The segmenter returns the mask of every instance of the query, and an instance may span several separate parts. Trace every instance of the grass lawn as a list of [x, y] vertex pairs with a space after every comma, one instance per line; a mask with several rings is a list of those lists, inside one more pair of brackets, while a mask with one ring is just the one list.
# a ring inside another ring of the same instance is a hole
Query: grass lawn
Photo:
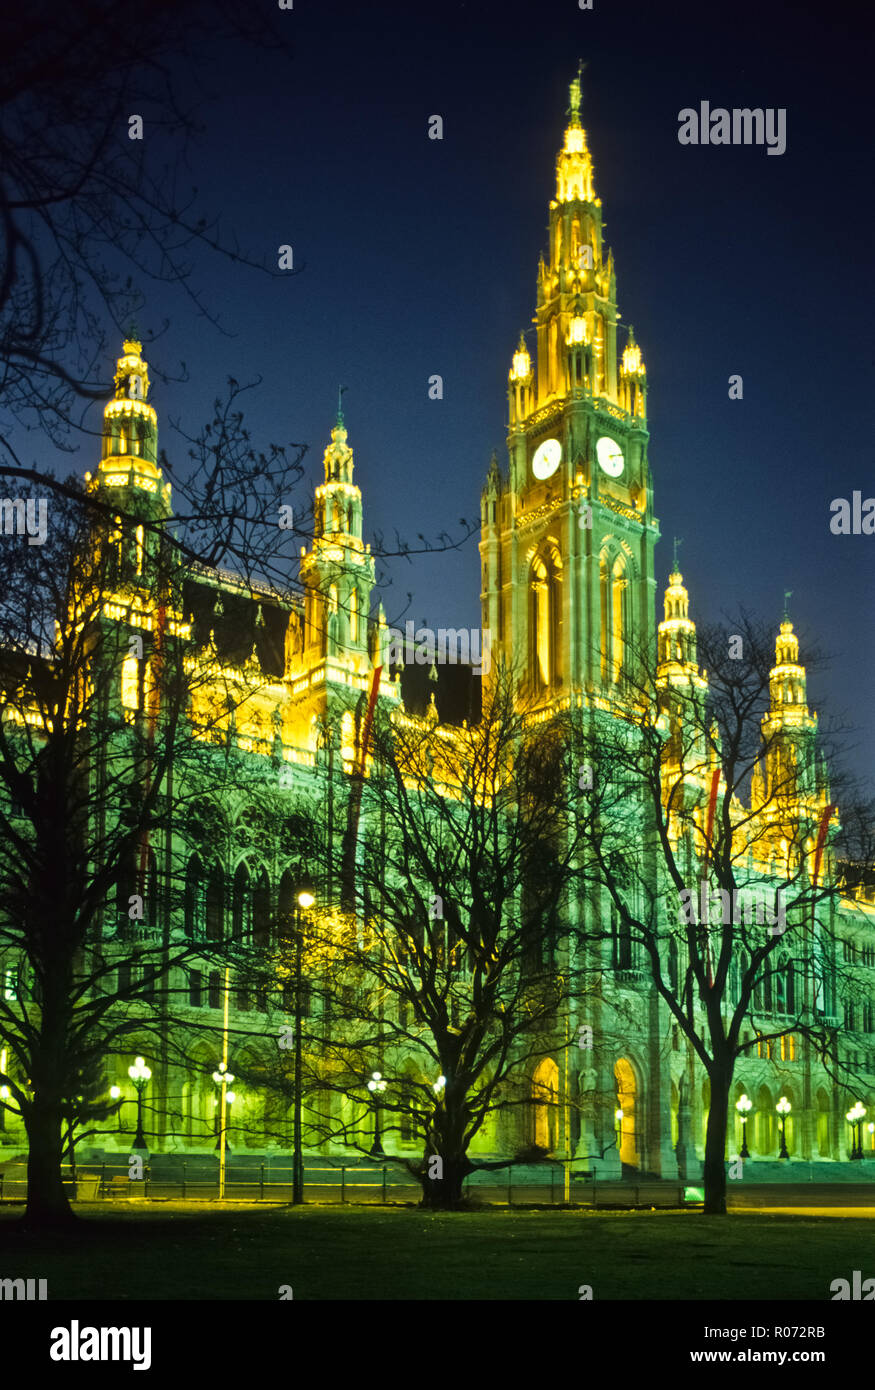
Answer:
[[592, 1285], [594, 1299], [829, 1299], [829, 1281], [858, 1269], [871, 1276], [873, 1224], [867, 1219], [733, 1214], [721, 1219], [696, 1213], [640, 1212], [491, 1211], [444, 1214], [376, 1207], [229, 1208], [209, 1210], [165, 1204], [153, 1207], [80, 1208], [80, 1226], [68, 1242], [16, 1230], [20, 1207], [0, 1211], [0, 1277], [47, 1277], [49, 1298], [278, 1300], [280, 1285], [292, 1285], [295, 1299], [577, 1299], [579, 1285]]

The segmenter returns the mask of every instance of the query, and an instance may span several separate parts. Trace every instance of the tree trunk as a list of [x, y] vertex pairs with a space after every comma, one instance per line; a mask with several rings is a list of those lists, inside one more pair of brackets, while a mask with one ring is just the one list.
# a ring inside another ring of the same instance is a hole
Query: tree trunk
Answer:
[[[464, 1181], [471, 1169], [471, 1165], [465, 1155], [452, 1157], [430, 1157], [426, 1162], [426, 1168], [422, 1180], [422, 1205], [431, 1209], [449, 1210], [459, 1207], [462, 1202], [462, 1191]], [[442, 1165], [434, 1177], [429, 1177], [429, 1169], [436, 1166], [436, 1158]]]
[[62, 1118], [60, 1106], [44, 1100], [35, 1101], [25, 1121], [29, 1147], [27, 1170], [27, 1201], [24, 1224], [39, 1228], [65, 1226], [76, 1222], [62, 1178]]
[[710, 1072], [711, 1095], [706, 1134], [704, 1168], [705, 1214], [726, 1214], [726, 1171], [725, 1156], [727, 1135], [729, 1098], [732, 1076], [732, 1065], [720, 1066]]
[[44, 967], [39, 1042], [31, 1057], [31, 1081], [34, 1098], [23, 1114], [28, 1140], [28, 1185], [25, 1224], [42, 1227], [71, 1225], [76, 1220], [63, 1184], [64, 1125], [65, 1093], [69, 1093], [69, 1014], [72, 983], [71, 952], [64, 944], [72, 939], [72, 932], [61, 932], [55, 955]]

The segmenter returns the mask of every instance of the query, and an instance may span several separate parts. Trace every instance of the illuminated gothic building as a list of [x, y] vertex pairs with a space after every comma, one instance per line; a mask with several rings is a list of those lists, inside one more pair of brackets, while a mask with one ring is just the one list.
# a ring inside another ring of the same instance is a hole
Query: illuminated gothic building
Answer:
[[[481, 499], [482, 619], [492, 638], [493, 662], [512, 661], [527, 700], [543, 707], [615, 700], [627, 653], [647, 641], [657, 645], [660, 682], [669, 706], [675, 678], [705, 692], [687, 590], [675, 562], [664, 593], [664, 617], [658, 622], [655, 549], [659, 533], [648, 452], [647, 377], [643, 353], [630, 327], [620, 344], [615, 262], [603, 239], [602, 211], [575, 81], [549, 214], [549, 248], [538, 264], [534, 342], [521, 335], [510, 369], [507, 470], [493, 456]], [[435, 722], [451, 700], [451, 667], [440, 670], [436, 699], [388, 663], [389, 632], [381, 604], [374, 610], [375, 562], [363, 537], [363, 503], [344, 417], [339, 413], [324, 454], [324, 481], [315, 489], [313, 537], [300, 555], [301, 596], [251, 588], [224, 571], [193, 572], [162, 609], [167, 631], [212, 663], [212, 677], [199, 684], [190, 712], [193, 729], [212, 721], [244, 757], [248, 779], [222, 809], [221, 833], [208, 847], [187, 843], [184, 817], [174, 829], [173, 853], [186, 860], [184, 900], [167, 923], [169, 893], [161, 894], [165, 846], [150, 849], [151, 907], [137, 929], [145, 941], [163, 929], [192, 938], [219, 939], [228, 920], [234, 935], [268, 944], [272, 921], [292, 910], [297, 884], [280, 835], [254, 822], [246, 788], [270, 787], [293, 804], [343, 802], [356, 754], [356, 711], [381, 666], [378, 698], [387, 707]], [[605, 1177], [638, 1172], [673, 1178], [700, 1176], [709, 1093], [705, 1074], [667, 1012], [629, 940], [606, 931], [601, 964], [609, 989], [583, 1016], [574, 1008], [555, 1050], [531, 1071], [531, 1105], [480, 1133], [474, 1153], [506, 1155], [528, 1139]], [[792, 1158], [832, 1163], [847, 1156], [849, 1090], [832, 1082], [805, 1042], [789, 1034], [775, 1044], [753, 1044], [737, 1066], [731, 1105], [744, 1093], [753, 1103], [748, 1145], [755, 1160], [777, 1157], [777, 1099], [790, 1099], [787, 1144]], [[212, 1076], [221, 1053], [226, 980], [214, 964], [187, 973], [181, 1015], [215, 1027], [194, 1037], [185, 1065], [151, 1054], [150, 1146], [154, 1151], [214, 1153], [216, 1088]], [[172, 515], [172, 499], [157, 462], [157, 420], [140, 343], [126, 341], [105, 417], [102, 457], [88, 486], [151, 521]], [[786, 618], [778, 632], [767, 725], [786, 755], [815, 732], [796, 635]], [[858, 1096], [875, 1120], [875, 1020], [872, 1003], [842, 1005], [826, 970], [819, 1005], [822, 1024], [840, 1030], [843, 1054], [864, 1083]], [[133, 536], [118, 535], [118, 599], [108, 618], [134, 633], [154, 631], [159, 603], [150, 580], [150, 541], [141, 526]], [[875, 899], [862, 888], [833, 907], [845, 963], [875, 981]], [[289, 1152], [275, 1100], [249, 1092], [239, 1096], [231, 1141], [254, 1152]], [[290, 1022], [285, 1000], [258, 988], [243, 992], [231, 981], [229, 1018], [248, 1026], [260, 1010], [266, 1037]], [[794, 1014], [794, 976], [779, 959], [772, 985], [756, 999], [751, 1034]], [[121, 713], [130, 724], [148, 712], [148, 678], [141, 662], [129, 657], [121, 666], [117, 695]], [[829, 801], [825, 786], [799, 785], [800, 810], [818, 819]], [[585, 1021], [595, 1030], [592, 1049], [569, 1045]], [[387, 1149], [415, 1156], [403, 1132], [387, 1139]], [[609, 907], [589, 902], [578, 909], [610, 924]], [[233, 714], [215, 715], [226, 689], [236, 692]], [[738, 1121], [729, 1148], [737, 1153], [742, 1133]], [[754, 806], [765, 798], [766, 787], [753, 785]], [[873, 1135], [865, 1131], [864, 1151], [873, 1156]], [[239, 1071], [247, 1059], [230, 1056], [229, 1067]], [[14, 1121], [0, 1138], [16, 1143]], [[120, 1062], [116, 1083], [129, 1084]]]

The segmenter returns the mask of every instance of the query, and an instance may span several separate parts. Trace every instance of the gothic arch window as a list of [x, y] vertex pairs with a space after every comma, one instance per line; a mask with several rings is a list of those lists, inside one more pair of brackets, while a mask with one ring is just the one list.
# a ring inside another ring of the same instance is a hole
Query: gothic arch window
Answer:
[[541, 554], [535, 556], [531, 564], [529, 588], [530, 669], [533, 677], [533, 685], [536, 690], [547, 689], [559, 680], [559, 632], [561, 608], [559, 567], [554, 556]]
[[203, 865], [198, 854], [193, 854], [189, 860], [186, 871], [184, 914], [186, 936], [190, 939], [200, 939], [203, 935], [205, 899], [205, 881]]
[[235, 871], [232, 890], [232, 939], [239, 944], [248, 944], [251, 938], [252, 923], [251, 912], [250, 875], [246, 862], [242, 861]]
[[553, 318], [550, 324], [550, 344], [548, 356], [548, 370], [549, 374], [548, 385], [548, 393], [553, 394], [558, 388], [556, 376], [556, 365], [558, 354], [558, 324], [556, 318]]
[[135, 710], [139, 709], [139, 686], [140, 664], [136, 656], [130, 655], [122, 661], [121, 678], [121, 704], [128, 709]]
[[594, 366], [596, 393], [603, 394], [605, 387], [605, 332], [604, 317], [601, 313], [596, 318], [595, 333]]
[[633, 968], [634, 960], [632, 939], [628, 925], [624, 923], [616, 906], [612, 902], [611, 909], [611, 923], [612, 963], [615, 970], [627, 970]]
[[677, 940], [673, 937], [669, 940], [667, 970], [669, 985], [673, 992], [677, 993], [679, 984], [679, 960]]
[[619, 1058], [615, 1064], [614, 1073], [616, 1088], [616, 1110], [623, 1111], [620, 1119], [615, 1118], [615, 1126], [619, 1131], [619, 1149], [621, 1162], [624, 1167], [637, 1168], [638, 1162], [636, 1131], [636, 1115], [637, 1087], [635, 1073], [629, 1061], [625, 1058]]
[[795, 1012], [795, 997], [793, 965], [785, 953], [779, 958], [775, 975], [775, 1007], [777, 1012], [786, 1014]]
[[206, 886], [205, 903], [205, 914], [206, 938], [210, 941], [219, 941], [223, 938], [224, 916], [224, 875], [220, 865], [214, 864], [210, 871]]
[[558, 1147], [558, 1122], [559, 1070], [555, 1061], [551, 1058], [544, 1058], [535, 1069], [532, 1082], [533, 1142], [548, 1152], [552, 1152]]
[[[158, 896], [157, 859], [154, 851], [151, 847], [146, 850], [145, 863], [138, 852], [135, 863], [135, 871], [130, 880], [130, 893], [140, 895], [143, 900], [143, 922], [156, 925], [158, 921]], [[125, 901], [124, 914], [128, 915], [129, 902]]]
[[603, 683], [619, 681], [627, 664], [631, 635], [630, 561], [624, 552], [614, 553], [607, 547], [601, 554], [599, 570], [600, 588], [601, 678]]
[[777, 1124], [772, 1093], [766, 1085], [759, 1087], [755, 1100], [754, 1123], [754, 1151], [762, 1157], [774, 1156]]
[[295, 900], [295, 884], [293, 876], [290, 870], [286, 869], [281, 878], [278, 890], [277, 915], [277, 933], [280, 940], [285, 941], [292, 941], [294, 932], [296, 907]]
[[618, 556], [613, 565], [611, 579], [611, 607], [612, 611], [611, 632], [611, 677], [613, 684], [619, 681], [626, 662], [626, 649], [629, 638], [628, 603], [628, 585], [625, 560], [623, 556]]
[[253, 897], [253, 915], [254, 943], [257, 948], [267, 949], [270, 944], [270, 889], [268, 877], [266, 870], [262, 869], [256, 885]]
[[350, 639], [352, 643], [357, 643], [359, 639], [359, 600], [357, 588], [353, 587], [350, 594], [349, 607], [349, 619]]

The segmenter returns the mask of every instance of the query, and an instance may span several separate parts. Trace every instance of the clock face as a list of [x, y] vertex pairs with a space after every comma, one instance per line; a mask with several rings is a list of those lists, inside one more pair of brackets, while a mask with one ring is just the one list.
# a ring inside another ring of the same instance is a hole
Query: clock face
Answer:
[[614, 440], [607, 436], [603, 436], [597, 440], [596, 451], [598, 463], [603, 472], [612, 477], [618, 477], [622, 474], [624, 466], [624, 454]]
[[536, 479], [547, 479], [555, 472], [559, 465], [562, 454], [561, 442], [556, 439], [548, 439], [540, 444], [535, 453], [532, 460], [532, 471]]

